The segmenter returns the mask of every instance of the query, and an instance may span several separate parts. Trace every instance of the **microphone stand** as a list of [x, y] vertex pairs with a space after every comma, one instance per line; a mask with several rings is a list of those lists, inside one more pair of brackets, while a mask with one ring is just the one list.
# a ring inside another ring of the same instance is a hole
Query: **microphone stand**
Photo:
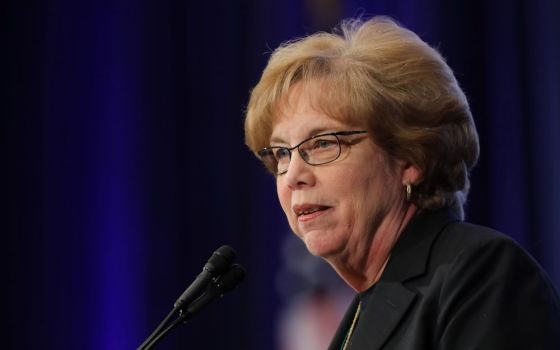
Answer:
[[161, 323], [159, 328], [150, 335], [149, 339], [152, 338], [149, 342], [147, 342], [144, 348], [138, 348], [144, 350], [149, 350], [153, 348], [157, 344], [169, 333], [174, 329], [180, 324], [186, 322], [188, 318], [186, 313], [181, 312], [180, 316], [175, 319], [175, 320], [171, 322], [167, 321], [167, 327], [160, 331], [161, 328], [163, 328], [164, 322]]
[[[173, 316], [180, 311], [176, 306], [169, 313], [163, 320], [141, 345], [136, 350], [146, 350], [150, 349], [166, 334], [170, 331], [169, 327], [164, 329], [165, 333], [161, 336], [162, 329], [170, 324]], [[177, 318], [173, 323], [177, 322]]]

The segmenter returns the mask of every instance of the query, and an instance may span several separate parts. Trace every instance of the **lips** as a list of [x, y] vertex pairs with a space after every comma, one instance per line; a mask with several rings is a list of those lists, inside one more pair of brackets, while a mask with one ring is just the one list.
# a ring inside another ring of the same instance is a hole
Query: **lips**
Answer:
[[293, 206], [293, 211], [297, 216], [299, 221], [305, 221], [313, 219], [319, 216], [331, 207], [323, 205], [317, 204], [302, 204]]

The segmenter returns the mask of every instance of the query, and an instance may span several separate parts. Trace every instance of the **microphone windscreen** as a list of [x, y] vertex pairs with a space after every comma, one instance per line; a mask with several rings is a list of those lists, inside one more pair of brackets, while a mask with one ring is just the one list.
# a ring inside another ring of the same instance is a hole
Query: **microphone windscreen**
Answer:
[[224, 274], [220, 278], [218, 282], [219, 288], [222, 292], [222, 294], [230, 291], [234, 289], [237, 285], [243, 281], [246, 275], [245, 269], [241, 265], [237, 264], [233, 264], [230, 269]]
[[235, 251], [229, 246], [223, 245], [214, 252], [203, 269], [208, 271], [212, 277], [216, 277], [220, 275], [226, 271], [231, 265], [235, 259], [236, 255]]

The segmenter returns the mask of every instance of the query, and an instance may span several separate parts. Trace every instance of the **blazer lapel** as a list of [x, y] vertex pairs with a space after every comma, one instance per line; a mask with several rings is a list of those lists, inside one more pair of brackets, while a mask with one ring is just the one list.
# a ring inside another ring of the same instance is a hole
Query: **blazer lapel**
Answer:
[[356, 349], [380, 349], [395, 328], [415, 299], [417, 294], [407, 289], [401, 284], [397, 282], [380, 282], [376, 286], [364, 309], [360, 313], [360, 319], [352, 336], [348, 348], [349, 350]]

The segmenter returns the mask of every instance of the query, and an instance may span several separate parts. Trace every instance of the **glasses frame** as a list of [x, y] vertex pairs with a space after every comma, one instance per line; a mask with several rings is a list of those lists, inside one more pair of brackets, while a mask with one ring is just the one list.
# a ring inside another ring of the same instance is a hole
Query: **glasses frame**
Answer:
[[[341, 142], [338, 136], [348, 136], [367, 133], [369, 132], [365, 130], [356, 130], [354, 131], [343, 131], [324, 133], [312, 136], [302, 141], [296, 145], [292, 147], [274, 146], [268, 146], [264, 148], [257, 152], [261, 160], [265, 165], [265, 167], [267, 163], [263, 160], [267, 154], [272, 153], [272, 157], [275, 157], [273, 152], [269, 151], [279, 149], [284, 149], [288, 151], [290, 163], [292, 158], [292, 151], [297, 149], [298, 153], [303, 160], [308, 164], [313, 166], [327, 164], [333, 162], [339, 158], [341, 153]], [[337, 156], [333, 159], [325, 162], [317, 163], [311, 163], [307, 160], [305, 158], [299, 148], [301, 145], [309, 141], [318, 138], [325, 136], [333, 136], [337, 139], [338, 152]], [[281, 172], [274, 171], [267, 166], [271, 172], [277, 175], [282, 175], [286, 173], [287, 169], [285, 171]]]

